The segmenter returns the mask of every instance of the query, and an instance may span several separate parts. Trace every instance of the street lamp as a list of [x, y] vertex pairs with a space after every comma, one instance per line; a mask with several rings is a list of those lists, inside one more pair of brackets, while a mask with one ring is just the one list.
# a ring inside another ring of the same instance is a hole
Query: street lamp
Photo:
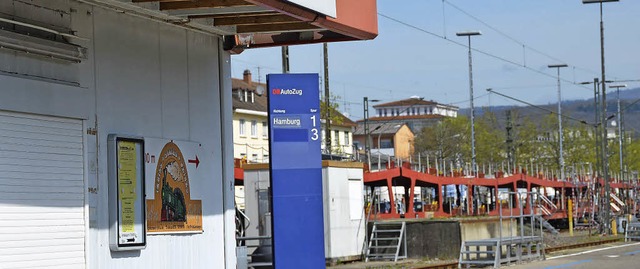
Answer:
[[475, 137], [474, 114], [474, 102], [473, 86], [472, 63], [471, 38], [471, 36], [476, 36], [481, 35], [481, 31], [468, 31], [466, 32], [459, 32], [455, 34], [458, 36], [466, 36], [468, 39], [468, 56], [469, 70], [470, 104], [470, 110], [471, 132], [471, 146], [472, 172], [475, 177], [476, 174], [476, 165], [475, 142]]
[[558, 115], [559, 137], [559, 156], [560, 176], [561, 180], [565, 180], [565, 166], [563, 152], [563, 136], [562, 121], [561, 98], [561, 91], [560, 72], [560, 68], [567, 67], [567, 64], [556, 64], [552, 65], [548, 65], [548, 68], [557, 68], [557, 83], [558, 91], [557, 89], [558, 99]]
[[608, 235], [611, 232], [610, 227], [611, 223], [610, 218], [610, 207], [608, 206], [610, 202], [610, 185], [608, 171], [607, 137], [606, 130], [606, 90], [605, 67], [604, 38], [603, 11], [603, 3], [608, 2], [618, 2], [618, 0], [582, 0], [583, 4], [587, 4], [598, 3], [600, 8], [600, 28], [601, 62], [601, 78], [602, 88], [601, 86], [602, 94], [602, 109], [603, 137], [602, 141], [603, 161], [603, 173], [605, 185], [605, 199], [602, 204], [604, 213], [604, 225], [600, 227], [605, 228]]

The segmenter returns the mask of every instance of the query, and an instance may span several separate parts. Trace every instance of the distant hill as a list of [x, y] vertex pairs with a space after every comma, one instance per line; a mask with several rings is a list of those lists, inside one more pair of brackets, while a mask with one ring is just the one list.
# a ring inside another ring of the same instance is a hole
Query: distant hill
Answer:
[[[640, 100], [640, 87], [635, 89], [625, 90], [620, 92], [621, 102], [621, 106], [624, 110], [622, 114], [624, 118], [625, 130], [634, 132], [635, 136], [640, 136]], [[541, 109], [529, 106], [493, 106], [489, 107], [476, 107], [476, 115], [480, 116], [487, 111], [495, 113], [502, 126], [506, 119], [506, 111], [513, 109], [517, 111], [520, 116], [528, 117], [534, 120], [544, 117], [550, 113]], [[564, 114], [577, 119], [586, 121], [588, 123], [593, 123], [595, 119], [594, 106], [594, 98], [583, 100], [568, 100], [562, 102], [562, 110]], [[607, 99], [607, 115], [614, 115], [617, 111], [617, 96], [608, 92]], [[557, 111], [557, 102], [556, 104], [538, 105], [542, 108], [553, 111]], [[459, 115], [469, 115], [469, 108], [459, 110]], [[639, 101], [632, 105], [630, 104]]]

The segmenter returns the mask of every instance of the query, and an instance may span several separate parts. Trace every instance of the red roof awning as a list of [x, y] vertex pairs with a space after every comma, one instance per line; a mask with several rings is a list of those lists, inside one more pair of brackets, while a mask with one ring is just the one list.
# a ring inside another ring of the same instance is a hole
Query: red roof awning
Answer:
[[276, 11], [299, 20], [316, 28], [312, 28], [296, 31], [287, 31], [268, 33], [242, 33], [225, 37], [225, 49], [232, 50], [263, 47], [330, 42], [374, 39], [378, 35], [377, 14], [376, 0], [337, 0], [337, 17], [333, 18], [304, 8], [291, 3], [279, 0], [245, 0]]
[[320, 12], [283, 0], [130, 0], [132, 2], [108, 0], [82, 0], [93, 4], [121, 10], [167, 23], [171, 23], [190, 29], [217, 34], [224, 36], [224, 48], [237, 53], [250, 48], [357, 40], [367, 40], [375, 38], [378, 33], [376, 0], [322, 0], [326, 1], [335, 1], [335, 19]]

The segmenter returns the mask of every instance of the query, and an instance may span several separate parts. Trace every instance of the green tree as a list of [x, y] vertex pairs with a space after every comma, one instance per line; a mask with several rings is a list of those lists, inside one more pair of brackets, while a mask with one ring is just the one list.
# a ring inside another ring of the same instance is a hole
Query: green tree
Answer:
[[514, 121], [515, 123], [513, 127], [513, 141], [512, 143], [515, 150], [514, 162], [509, 166], [511, 166], [532, 161], [535, 162], [544, 157], [539, 150], [541, 140], [543, 140], [547, 137], [539, 134], [538, 126], [530, 119], [526, 117], [520, 119], [518, 114], [514, 112]]
[[440, 163], [445, 162], [459, 161], [461, 157], [466, 156], [469, 148], [469, 135], [468, 128], [469, 122], [466, 117], [458, 117], [456, 118], [448, 118], [431, 126], [424, 128], [415, 139], [415, 146], [416, 152], [425, 153], [438, 159]]
[[[327, 142], [324, 138], [332, 136], [334, 128], [330, 126], [336, 125], [340, 125], [344, 122], [344, 118], [341, 114], [337, 112], [339, 108], [339, 103], [340, 97], [336, 95], [331, 94], [329, 102], [327, 104], [326, 100], [320, 100], [320, 113], [322, 128], [326, 131], [327, 114], [327, 110], [329, 110], [329, 114], [330, 132], [325, 132], [325, 137], [323, 137], [323, 143], [326, 147]], [[331, 141], [331, 150], [332, 154], [343, 154], [343, 148], [333, 141]]]
[[565, 165], [568, 174], [573, 171], [575, 173], [579, 173], [585, 165], [595, 164], [596, 160], [595, 149], [595, 140], [593, 134], [593, 127], [581, 123], [571, 122], [567, 122], [567, 128], [563, 128], [564, 137], [563, 146]]
[[324, 122], [326, 118], [327, 113], [327, 109], [330, 109], [330, 119], [331, 119], [330, 123], [332, 124], [336, 124], [338, 125], [343, 123], [343, 118], [337, 113], [334, 112], [339, 110], [339, 101], [342, 97], [335, 95], [331, 94], [330, 100], [328, 104], [325, 100], [320, 100], [321, 118]]
[[637, 140], [632, 140], [627, 146], [626, 144], [625, 153], [625, 158], [624, 162], [627, 166], [628, 167], [627, 171], [631, 172], [635, 171], [637, 173], [640, 169], [640, 140], [635, 139]]
[[494, 113], [490, 112], [486, 112], [475, 122], [476, 152], [476, 160], [478, 165], [490, 165], [494, 166], [501, 163], [506, 159], [506, 149], [505, 147], [506, 135], [499, 123]]

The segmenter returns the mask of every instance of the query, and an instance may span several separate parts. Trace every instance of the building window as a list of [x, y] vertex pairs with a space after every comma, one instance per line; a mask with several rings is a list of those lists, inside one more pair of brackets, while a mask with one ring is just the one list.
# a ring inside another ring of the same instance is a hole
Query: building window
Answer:
[[344, 141], [345, 145], [349, 145], [350, 144], [349, 133], [350, 132], [344, 132]]
[[393, 148], [393, 145], [391, 140], [389, 139], [382, 139], [381, 141], [380, 148]]
[[262, 135], [264, 138], [268, 137], [268, 127], [267, 122], [262, 122]]
[[268, 163], [269, 161], [269, 156], [268, 154], [264, 154], [263, 157], [263, 163]]
[[239, 122], [239, 134], [240, 136], [244, 136], [246, 135], [245, 130], [245, 121], [244, 119], [240, 119]]
[[339, 130], [335, 130], [334, 137], [333, 139], [335, 140], [335, 143], [332, 144], [339, 145], [340, 145], [340, 135], [339, 137], [340, 133]]
[[257, 121], [253, 120], [252, 122], [251, 120], [251, 137], [257, 137]]
[[258, 162], [258, 154], [252, 154], [252, 162]]

